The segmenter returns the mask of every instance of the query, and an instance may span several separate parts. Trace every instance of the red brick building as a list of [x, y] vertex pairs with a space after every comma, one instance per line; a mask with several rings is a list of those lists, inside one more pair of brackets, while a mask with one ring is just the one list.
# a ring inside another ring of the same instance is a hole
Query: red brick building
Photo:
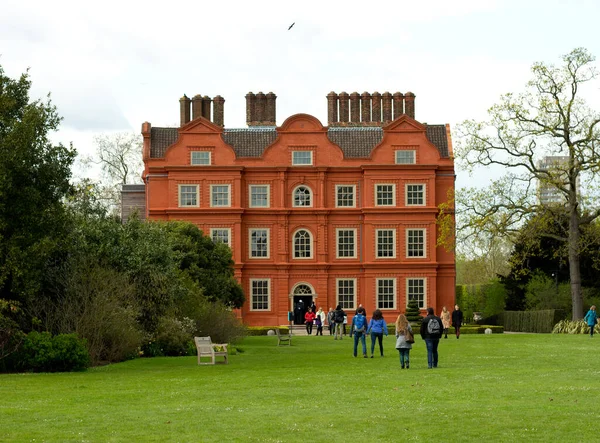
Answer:
[[328, 127], [306, 113], [293, 115], [276, 127], [275, 94], [246, 94], [248, 128], [234, 129], [224, 128], [224, 98], [197, 97], [180, 99], [180, 128], [156, 128], [145, 122], [142, 127], [144, 145], [146, 217], [151, 220], [183, 219], [196, 224], [216, 241], [226, 242], [232, 248], [236, 277], [244, 289], [247, 300], [240, 313], [247, 325], [277, 325], [287, 323], [287, 315], [301, 299], [307, 307], [312, 300], [326, 311], [340, 303], [351, 315], [360, 303], [371, 313], [380, 307], [389, 323], [406, 309], [407, 299], [416, 298], [423, 309], [432, 305], [437, 312], [454, 304], [455, 262], [454, 254], [436, 246], [438, 205], [445, 202], [455, 180], [449, 125], [424, 125], [414, 119], [414, 94], [336, 93], [328, 93]]

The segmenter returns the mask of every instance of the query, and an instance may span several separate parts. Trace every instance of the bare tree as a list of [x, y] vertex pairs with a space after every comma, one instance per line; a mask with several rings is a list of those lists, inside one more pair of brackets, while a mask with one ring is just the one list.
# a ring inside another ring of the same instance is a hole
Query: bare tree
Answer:
[[[459, 236], [475, 236], [479, 234], [509, 236], [520, 228], [524, 220], [534, 215], [542, 215], [559, 219], [560, 214], [568, 213], [569, 227], [561, 236], [552, 231], [539, 233], [564, 242], [568, 248], [569, 268], [574, 321], [583, 317], [583, 304], [579, 255], [581, 248], [580, 227], [592, 223], [600, 214], [600, 202], [595, 187], [600, 169], [600, 114], [588, 107], [581, 94], [598, 77], [593, 63], [595, 58], [581, 47], [562, 57], [563, 64], [559, 67], [538, 62], [532, 66], [533, 78], [527, 85], [526, 92], [519, 94], [505, 94], [488, 112], [490, 119], [485, 122], [466, 121], [458, 127], [458, 141], [457, 158], [468, 167], [497, 165], [506, 169], [506, 174], [486, 188], [471, 188], [457, 194], [458, 230]], [[538, 189], [549, 189], [562, 198], [557, 204], [547, 204], [537, 194]], [[549, 158], [561, 159], [557, 161], [543, 162]]]

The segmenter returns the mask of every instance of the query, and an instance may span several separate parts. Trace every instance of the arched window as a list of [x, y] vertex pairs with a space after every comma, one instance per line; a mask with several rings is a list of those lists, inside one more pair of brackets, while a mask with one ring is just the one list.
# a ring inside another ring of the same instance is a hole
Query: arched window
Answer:
[[299, 284], [299, 285], [295, 287], [294, 292], [293, 290], [294, 295], [312, 295], [313, 293], [312, 289], [310, 286], [303, 284]]
[[293, 193], [293, 207], [312, 207], [312, 194], [310, 188], [303, 186], [298, 186]]
[[306, 230], [302, 230], [297, 231], [294, 235], [294, 258], [312, 258], [312, 241], [311, 234]]

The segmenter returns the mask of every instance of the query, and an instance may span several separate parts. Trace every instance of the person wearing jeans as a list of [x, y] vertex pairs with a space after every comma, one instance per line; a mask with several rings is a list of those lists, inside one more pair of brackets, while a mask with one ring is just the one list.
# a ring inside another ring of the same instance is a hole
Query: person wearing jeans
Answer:
[[379, 343], [380, 354], [382, 358], [384, 356], [383, 349], [383, 334], [388, 335], [387, 325], [380, 310], [376, 309], [373, 314], [372, 318], [369, 323], [367, 333], [370, 333], [371, 339], [371, 358], [373, 358], [374, 351], [376, 339]]
[[584, 318], [584, 319], [587, 323], [590, 329], [590, 337], [593, 337], [594, 333], [595, 326], [597, 323], [597, 315], [596, 308], [593, 304], [587, 313]]
[[357, 353], [358, 341], [360, 340], [362, 344], [363, 356], [365, 358], [367, 358], [366, 338], [366, 324], [367, 322], [363, 312], [365, 312], [363, 308], [359, 308], [358, 314], [353, 317], [351, 328], [351, 335], [354, 334], [354, 340], [353, 353], [354, 357], [357, 357]]
[[428, 361], [428, 368], [430, 369], [438, 367], [438, 349], [439, 341], [442, 335], [443, 327], [442, 320], [434, 314], [433, 308], [429, 307], [427, 309], [427, 315], [421, 323], [420, 334], [426, 344]]

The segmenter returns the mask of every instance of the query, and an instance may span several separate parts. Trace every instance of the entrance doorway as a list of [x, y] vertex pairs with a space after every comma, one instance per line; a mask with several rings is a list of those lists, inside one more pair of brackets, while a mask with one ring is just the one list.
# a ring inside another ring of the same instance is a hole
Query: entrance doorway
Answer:
[[294, 324], [299, 325], [304, 324], [304, 316], [308, 309], [312, 304], [314, 294], [311, 287], [305, 284], [299, 284], [294, 288], [292, 300], [293, 302]]

